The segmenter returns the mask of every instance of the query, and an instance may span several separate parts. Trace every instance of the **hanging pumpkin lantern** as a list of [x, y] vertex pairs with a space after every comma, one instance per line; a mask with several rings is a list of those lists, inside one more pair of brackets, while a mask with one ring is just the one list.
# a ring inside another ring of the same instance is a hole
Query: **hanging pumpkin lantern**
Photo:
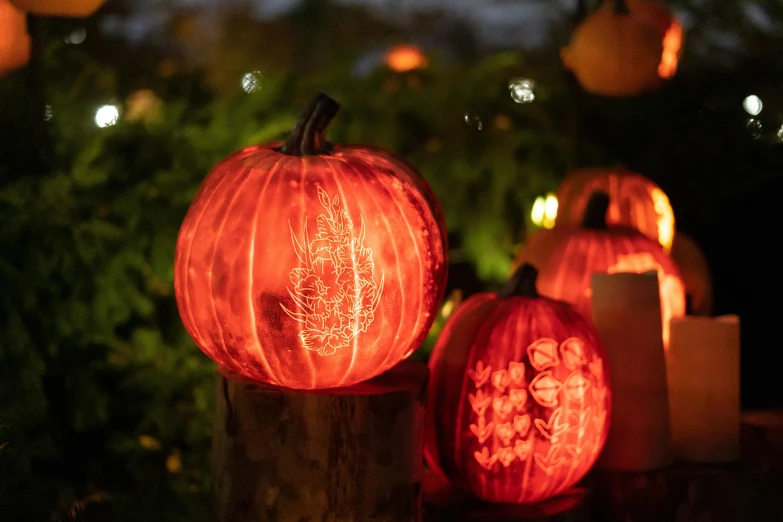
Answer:
[[606, 357], [595, 328], [569, 304], [539, 296], [536, 290], [536, 268], [526, 264], [519, 268], [500, 293], [480, 293], [468, 299], [453, 313], [437, 342], [429, 363], [431, 371], [425, 439], [425, 456], [430, 465], [453, 485], [489, 502], [506, 503], [533, 503], [558, 495], [578, 482], [594, 464], [604, 444], [608, 432], [611, 398]]
[[713, 300], [712, 279], [709, 265], [698, 244], [688, 235], [679, 232], [673, 244], [671, 255], [678, 267], [682, 278], [690, 307], [689, 314], [696, 315], [708, 315], [712, 314]]
[[389, 68], [397, 72], [405, 72], [418, 69], [425, 69], [428, 65], [428, 61], [426, 57], [418, 47], [414, 45], [407, 44], [397, 46], [390, 50], [386, 55], [386, 63]]
[[48, 16], [77, 17], [85, 17], [92, 14], [103, 4], [105, 0], [9, 0], [20, 9], [37, 15]]
[[605, 221], [611, 226], [625, 226], [633, 228], [659, 242], [666, 252], [670, 252], [675, 232], [675, 220], [673, 211], [667, 196], [654, 182], [643, 176], [623, 169], [582, 169], [569, 174], [560, 185], [556, 194], [558, 203], [556, 226], [578, 226], [582, 219], [589, 199], [595, 191], [606, 192], [611, 200]]
[[23, 66], [30, 60], [31, 41], [27, 31], [26, 14], [17, 8], [6, 0], [0, 0], [0, 75]]
[[631, 15], [624, 0], [606, 0], [598, 10], [580, 23], [573, 33], [569, 46], [561, 50], [561, 57], [565, 66], [574, 73], [579, 82], [586, 91], [603, 96], [632, 96], [656, 89], [663, 83], [658, 72], [663, 51], [662, 39], [657, 28], [646, 20]]
[[435, 200], [420, 191], [427, 183], [406, 163], [395, 160], [391, 153], [367, 147], [331, 145], [323, 133], [340, 106], [326, 95], [318, 94], [303, 111], [288, 141], [245, 148], [219, 163], [202, 184], [181, 226], [175, 257], [175, 290], [181, 317], [193, 340], [207, 355], [230, 370], [258, 381], [292, 388], [315, 389], [352, 385], [380, 374], [405, 358], [423, 341], [437, 313], [438, 299], [443, 293], [446, 271], [445, 232], [438, 224]]
[[581, 227], [556, 227], [550, 230], [542, 230], [530, 238], [515, 262], [516, 267], [526, 262], [541, 267], [538, 289], [544, 295], [571, 303], [588, 318], [592, 318], [592, 302], [591, 279], [593, 273], [607, 273], [622, 272], [643, 273], [649, 271], [658, 271], [661, 292], [662, 324], [664, 346], [668, 348], [670, 318], [683, 316], [685, 312], [685, 292], [677, 266], [656, 242], [630, 228], [608, 228], [605, 217], [609, 206], [609, 195], [597, 191], [588, 201]]
[[661, 78], [666, 79], [673, 77], [676, 72], [683, 48], [684, 32], [683, 26], [666, 5], [656, 0], [626, 0], [629, 11], [633, 15], [648, 21], [656, 27], [662, 40], [663, 51], [658, 68], [658, 73]]

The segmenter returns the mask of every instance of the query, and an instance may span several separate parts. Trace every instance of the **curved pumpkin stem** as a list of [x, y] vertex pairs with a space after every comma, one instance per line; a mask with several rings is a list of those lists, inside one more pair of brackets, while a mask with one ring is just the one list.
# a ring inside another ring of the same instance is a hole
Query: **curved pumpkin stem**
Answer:
[[591, 196], [586, 206], [581, 225], [582, 228], [594, 230], [607, 230], [608, 228], [606, 220], [606, 216], [610, 202], [610, 198], [608, 194], [604, 192], [596, 191]]
[[532, 264], [526, 263], [519, 267], [503, 287], [498, 293], [498, 297], [502, 299], [513, 297], [519, 297], [536, 298], [540, 297], [536, 288], [536, 282], [538, 275], [538, 271]]
[[340, 107], [339, 103], [324, 93], [318, 93], [301, 112], [290, 135], [283, 145], [278, 149], [282, 154], [298, 156], [329, 154], [333, 146], [325, 139], [325, 131], [331, 121], [337, 113]]
[[614, 14], [619, 15], [629, 15], [630, 13], [629, 9], [627, 5], [626, 0], [614, 0], [613, 11], [614, 9]]

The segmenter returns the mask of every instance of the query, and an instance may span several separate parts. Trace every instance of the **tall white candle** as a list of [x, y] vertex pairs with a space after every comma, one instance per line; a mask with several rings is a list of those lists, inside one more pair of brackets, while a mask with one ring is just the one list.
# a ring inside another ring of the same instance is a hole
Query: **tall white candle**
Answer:
[[642, 471], [664, 467], [672, 463], [666, 372], [662, 334], [659, 292], [657, 272], [649, 272], [644, 274], [619, 273], [611, 274], [593, 274], [592, 278], [594, 322], [606, 349], [612, 389], [612, 403], [611, 426], [606, 445], [598, 464], [601, 468], [628, 471]]
[[689, 316], [682, 318], [676, 318], [671, 321], [671, 340], [667, 363], [672, 432], [672, 441], [675, 457], [694, 462], [726, 462], [738, 459], [740, 447], [740, 324], [738, 316], [725, 316], [716, 318]]

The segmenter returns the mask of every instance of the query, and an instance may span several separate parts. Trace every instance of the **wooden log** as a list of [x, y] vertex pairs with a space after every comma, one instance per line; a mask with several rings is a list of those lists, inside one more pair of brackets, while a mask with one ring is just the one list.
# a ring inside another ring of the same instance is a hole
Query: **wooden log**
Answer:
[[523, 505], [503, 504], [492, 504], [480, 501], [456, 490], [446, 483], [435, 474], [427, 470], [424, 475], [425, 515], [424, 522], [573, 522], [589, 522], [589, 491], [583, 488], [574, 488], [562, 495], [539, 503]]
[[400, 522], [421, 520], [422, 442], [428, 372], [425, 364], [407, 361], [373, 380], [346, 388], [316, 391], [300, 391], [280, 388], [247, 381], [222, 369], [218, 372], [216, 411], [213, 439], [213, 504], [216, 522]]
[[783, 413], [768, 412], [743, 415], [741, 434], [742, 458], [739, 462], [717, 465], [679, 463], [664, 469], [639, 473], [596, 470], [589, 478], [592, 496], [592, 516], [594, 520], [610, 522], [779, 522], [783, 520]]

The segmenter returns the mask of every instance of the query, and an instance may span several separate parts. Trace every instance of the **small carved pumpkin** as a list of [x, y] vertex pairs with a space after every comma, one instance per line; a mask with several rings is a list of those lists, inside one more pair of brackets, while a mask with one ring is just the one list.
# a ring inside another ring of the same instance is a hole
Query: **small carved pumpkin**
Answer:
[[580, 169], [568, 175], [561, 184], [557, 192], [558, 208], [555, 226], [578, 226], [582, 220], [589, 199], [596, 190], [609, 194], [610, 202], [606, 217], [607, 224], [611, 226], [624, 226], [632, 228], [659, 242], [666, 252], [670, 251], [675, 232], [675, 220], [672, 208], [667, 196], [654, 182], [643, 176], [623, 169]]
[[427, 57], [423, 54], [420, 48], [414, 45], [404, 44], [392, 48], [386, 55], [386, 63], [389, 68], [397, 72], [405, 72], [418, 69], [425, 69], [428, 65]]
[[48, 16], [79, 17], [85, 17], [94, 13], [103, 4], [105, 0], [9, 0], [20, 9], [37, 15]]
[[535, 288], [536, 268], [524, 264], [499, 293], [480, 293], [466, 300], [451, 316], [437, 342], [429, 363], [431, 372], [425, 434], [425, 456], [430, 466], [455, 486], [489, 502], [508, 503], [533, 503], [558, 495], [578, 482], [594, 464], [604, 444], [608, 432], [611, 400], [606, 356], [593, 325], [566, 303], [538, 296]]
[[439, 298], [443, 295], [446, 271], [445, 232], [440, 226], [436, 200], [416, 170], [389, 152], [361, 146], [335, 146], [325, 141], [324, 130], [340, 107], [326, 95], [318, 95], [303, 112], [287, 142], [247, 147], [219, 163], [204, 181], [183, 222], [178, 239], [175, 261], [175, 288], [180, 314], [191, 337], [208, 356], [236, 373], [271, 384], [300, 389], [316, 389], [351, 385], [377, 376], [411, 354], [425, 338], [436, 315]]
[[30, 60], [31, 41], [27, 31], [26, 14], [6, 0], [0, 0], [0, 75], [23, 66]]
[[661, 292], [662, 324], [664, 346], [668, 348], [670, 318], [685, 315], [685, 292], [680, 274], [675, 263], [663, 250], [659, 244], [633, 229], [617, 227], [609, 229], [605, 218], [609, 204], [609, 195], [597, 191], [589, 200], [581, 227], [556, 227], [550, 230], [542, 230], [531, 237], [523, 247], [515, 263], [516, 267], [526, 262], [541, 267], [538, 287], [541, 294], [571, 303], [588, 318], [592, 318], [592, 298], [591, 279], [593, 273], [607, 273], [622, 272], [643, 273], [649, 271], [658, 271]]
[[698, 315], [708, 315], [712, 314], [713, 300], [712, 278], [709, 265], [698, 244], [689, 236], [680, 232], [678, 233], [673, 245], [671, 255], [678, 267], [682, 277], [690, 307], [689, 314]]
[[580, 23], [573, 33], [570, 44], [560, 52], [565, 67], [572, 71], [583, 88], [590, 93], [607, 96], [632, 96], [656, 89], [661, 85], [661, 78], [658, 72], [663, 51], [662, 39], [657, 28], [647, 20], [634, 16], [629, 12], [624, 0], [607, 0], [600, 8]]

